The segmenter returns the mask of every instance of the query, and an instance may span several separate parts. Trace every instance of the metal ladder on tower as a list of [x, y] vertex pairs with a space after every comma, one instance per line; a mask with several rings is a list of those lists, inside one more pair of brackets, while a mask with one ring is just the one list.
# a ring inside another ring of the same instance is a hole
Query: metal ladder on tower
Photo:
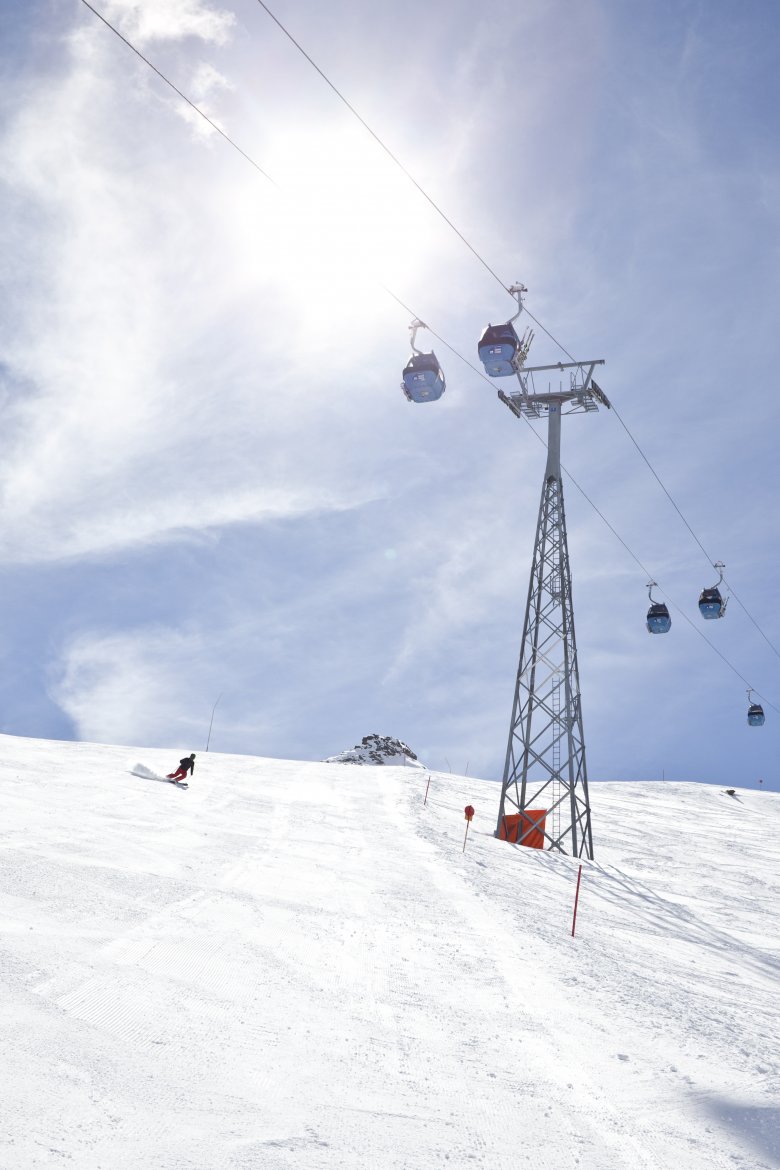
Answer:
[[[553, 781], [551, 786], [552, 804], [552, 812], [550, 832], [554, 842], [559, 842], [561, 830], [560, 780], [561, 742], [563, 729], [561, 722], [561, 687], [562, 681], [560, 676], [556, 676], [553, 680], [551, 696], [551, 703], [554, 729], [551, 754], [551, 763], [553, 771]], [[551, 843], [549, 849], [557, 847]]]

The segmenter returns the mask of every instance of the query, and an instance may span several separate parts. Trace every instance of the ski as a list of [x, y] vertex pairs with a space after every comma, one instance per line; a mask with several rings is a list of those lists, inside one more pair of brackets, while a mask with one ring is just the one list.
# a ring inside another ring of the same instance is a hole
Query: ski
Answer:
[[169, 782], [181, 788], [185, 789], [189, 787], [188, 783], [176, 780], [170, 779]]

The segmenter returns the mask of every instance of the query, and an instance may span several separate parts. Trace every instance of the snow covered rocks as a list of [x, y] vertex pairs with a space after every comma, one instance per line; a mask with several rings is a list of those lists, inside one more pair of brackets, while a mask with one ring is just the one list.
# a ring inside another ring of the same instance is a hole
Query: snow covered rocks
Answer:
[[405, 743], [391, 736], [383, 736], [373, 733], [364, 737], [360, 744], [337, 755], [326, 759], [324, 763], [337, 763], [369, 765], [410, 766], [420, 768], [424, 768], [413, 751]]

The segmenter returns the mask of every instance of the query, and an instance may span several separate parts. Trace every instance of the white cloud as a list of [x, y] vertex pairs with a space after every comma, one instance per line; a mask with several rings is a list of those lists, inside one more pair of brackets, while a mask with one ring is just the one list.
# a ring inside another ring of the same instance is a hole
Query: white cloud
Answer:
[[175, 739], [177, 730], [183, 735], [196, 721], [186, 702], [187, 679], [201, 655], [197, 639], [180, 632], [161, 629], [123, 633], [81, 634], [66, 647], [51, 686], [51, 695], [74, 722], [77, 738], [101, 742], [164, 744]]
[[[476, 629], [484, 629], [497, 618], [519, 638], [526, 584], [522, 577], [529, 549], [524, 542], [532, 541], [538, 506], [536, 483], [525, 476], [522, 496], [501, 491], [506, 479], [506, 467], [499, 469], [482, 468], [480, 492], [443, 501], [419, 515], [408, 533], [412, 546], [406, 550], [415, 568], [410, 610], [405, 627], [398, 633], [395, 652], [384, 681], [389, 682], [406, 676], [420, 661], [468, 642]], [[507, 411], [507, 426], [512, 421]]]
[[192, 88], [192, 95], [195, 100], [200, 102], [214, 94], [227, 91], [232, 91], [236, 88], [233, 83], [219, 72], [212, 64], [203, 61], [198, 64], [193, 75]]
[[[248, 174], [238, 222], [224, 199], [232, 184], [231, 159], [220, 154], [217, 171], [200, 147], [191, 150], [166, 115], [139, 98], [116, 100], [106, 77], [111, 45], [85, 54], [80, 36], [68, 75], [43, 82], [20, 105], [1, 146], [10, 179], [1, 221], [11, 263], [6, 293], [16, 310], [2, 321], [6, 373], [14, 388], [5, 412], [0, 543], [6, 560], [21, 562], [105, 553], [219, 525], [352, 507], [377, 496], [377, 485], [360, 476], [359, 461], [346, 468], [323, 439], [345, 413], [344, 393], [325, 389], [335, 338], [323, 330], [318, 343], [309, 322], [322, 306], [308, 304], [305, 344], [300, 332], [308, 289], [285, 298], [274, 294], [286, 259], [274, 246], [278, 231], [262, 181]], [[214, 69], [200, 68], [200, 88], [216, 92], [225, 87]], [[149, 118], [161, 138], [146, 143]]]
[[215, 725], [216, 740], [238, 744], [241, 750], [255, 750], [278, 736], [280, 726], [295, 725], [298, 706], [284, 689], [246, 669], [247, 649], [278, 671], [284, 658], [284, 644], [291, 634], [286, 614], [240, 607], [228, 613], [216, 613], [171, 625], [143, 625], [120, 631], [103, 628], [86, 628], [65, 640], [48, 669], [50, 697], [73, 722], [76, 738], [98, 742], [163, 746], [175, 743], [197, 747], [205, 743], [212, 705], [223, 695]]
[[107, 18], [118, 27], [123, 34], [140, 46], [156, 41], [174, 41], [189, 37], [195, 37], [207, 42], [222, 44], [226, 42], [235, 23], [235, 14], [198, 0], [106, 0], [104, 11]]

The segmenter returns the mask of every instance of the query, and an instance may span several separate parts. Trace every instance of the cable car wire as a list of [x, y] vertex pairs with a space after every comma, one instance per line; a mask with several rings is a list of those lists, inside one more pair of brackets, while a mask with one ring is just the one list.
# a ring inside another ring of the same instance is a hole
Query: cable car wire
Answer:
[[[256, 0], [259, 5], [337, 97], [437, 213], [466, 246], [478, 261], [506, 292], [511, 291], [499, 275], [423, 187], [409, 170], [340, 90], [283, 23], [263, 0]], [[714, 562], [655, 469], [613, 404], [614, 414], [698, 546], [707, 558], [711, 566]], [[775, 654], [780, 658], [780, 651], [772, 642], [727, 581], [726, 586], [751, 622]], [[524, 306], [525, 313], [572, 362], [576, 360], [562, 343]]]
[[[485, 270], [495, 279], [505, 292], [512, 296], [511, 286], [507, 285], [490, 264], [470, 242], [457, 226], [428, 193], [409, 170], [337, 87], [263, 0], [256, 1], [328, 86], [437, 213], [472, 253]], [[527, 315], [572, 362], [576, 360], [561, 342], [524, 306], [524, 311]]]
[[198, 106], [189, 98], [166, 76], [130, 41], [96, 9], [92, 5], [88, 0], [82, 0], [83, 4], [129, 48], [168, 86], [192, 109], [199, 115], [248, 162], [267, 180], [278, 189], [275, 180], [223, 130]]
[[[132, 50], [134, 54], [150, 68], [154, 74], [155, 74], [169, 87], [196, 113], [216, 131], [236, 151], [240, 154], [243, 159], [247, 161], [264, 179], [267, 179], [270, 184], [276, 188], [276, 191], [282, 192], [282, 188], [277, 184], [275, 179], [270, 176], [267, 171], [264, 171], [262, 166], [256, 162], [254, 158], [253, 158], [236, 143], [226, 132], [221, 129], [219, 125], [212, 121], [212, 118], [209, 118], [206, 112], [202, 110], [199, 105], [194, 102], [183, 92], [159, 69], [138, 49], [134, 45], [131, 41], [127, 40], [127, 37], [122, 34], [115, 26], [92, 6], [88, 0], [82, 0], [82, 4], [89, 9], [90, 12], [97, 16], [97, 19], [102, 22], [105, 27], [110, 29], [112, 33], [116, 35], [120, 41], [122, 41], [128, 48]], [[650, 573], [646, 566], [643, 565], [639, 557], [637, 557], [635, 553], [617, 531], [612, 523], [610, 523], [599, 507], [593, 502], [579, 482], [575, 480], [573, 475], [561, 464], [561, 469], [572, 482], [582, 496], [593, 509], [610, 531], [617, 540], [629, 554], [629, 555], [640, 568], [647, 577], [653, 577], [653, 574]], [[726, 666], [730, 668], [734, 674], [735, 674], [750, 688], [750, 682], [749, 684], [742, 673], [726, 657], [717, 647], [714, 643], [710, 641], [698, 626], [693, 623], [685, 612], [670, 597], [669, 599], [676, 609], [688, 623], [707, 644], [718, 656], [718, 658], [722, 659]], [[429, 324], [426, 327], [430, 333], [452, 353], [466, 365], [468, 366], [470, 370], [478, 375], [478, 377], [482, 379], [492, 388], [492, 384], [490, 380], [482, 370], [478, 370], [476, 366], [470, 362], [468, 358], [466, 357], [452, 345], [448, 341], [448, 340], [432, 329], [431, 330]], [[400, 297], [391, 289], [387, 288], [387, 285], [378, 282], [380, 288], [389, 294], [387, 295], [392, 297], [395, 302], [399, 304], [401, 308], [406, 310], [411, 315], [414, 317], [419, 317], [419, 314], [415, 314], [414, 310], [409, 308], [409, 305], [402, 301]], [[626, 430], [637, 449], [641, 453], [644, 460], [648, 465], [663, 489], [667, 492], [672, 503], [674, 502], [660, 479], [655, 472], [649, 461], [640, 448], [633, 435], [631, 435], [625, 423], [624, 425], [621, 418], [620, 420], [622, 425]], [[529, 314], [533, 322], [536, 322], [540, 329], [544, 331], [563, 352], [566, 353], [566, 356], [571, 358], [572, 362], [575, 360], [565, 347], [560, 344], [545, 327], [544, 325], [537, 321], [537, 318]], [[780, 714], [780, 708], [774, 706], [774, 705], [765, 695], [761, 695], [759, 691], [753, 687], [751, 689], [761, 698], [774, 710]], [[525, 423], [543, 446], [548, 446], [543, 437], [534, 430], [530, 423], [530, 421], [524, 418]], [[500, 278], [496, 276], [497, 280], [501, 283], [503, 288], [508, 291]], [[685, 523], [687, 527], [691, 530], [691, 535], [696, 536], [686, 521]], [[675, 503], [675, 507], [683, 519], [684, 522], [684, 518]], [[696, 537], [699, 547], [706, 553], [702, 546]], [[458, 236], [462, 233], [457, 232], [457, 228], [453, 228]], [[756, 625], [760, 632], [760, 627], [758, 627], [757, 622], [754, 621], [753, 624]], [[670, 596], [662, 590], [666, 598]], [[258, 4], [262, 4], [262, 0], [258, 0]], [[492, 273], [492, 269], [489, 269], [494, 277], [496, 274]], [[482, 257], [477, 258], [483, 262]], [[283, 29], [286, 34], [288, 29]], [[467, 246], [474, 252], [470, 245]], [[447, 216], [443, 216], [444, 219], [447, 219]], [[429, 203], [434, 201], [429, 199]], [[261, 7], [265, 8], [264, 3]], [[269, 10], [269, 15], [273, 15], [272, 14]], [[438, 212], [440, 208], [436, 208]], [[462, 235], [460, 239], [464, 239]], [[737, 597], [735, 593], [733, 597]], [[747, 617], [751, 617], [749, 613]], [[771, 642], [768, 644], [772, 646]], [[279, 27], [283, 27], [280, 24]], [[371, 132], [373, 136], [373, 131], [371, 131]], [[739, 604], [741, 605], [741, 600]], [[427, 194], [426, 197], [428, 199]]]
[[[613, 403], [612, 408], [613, 412], [632, 443], [675, 510], [686, 528], [695, 542], [704, 554], [711, 566], [715, 565], [714, 561], [685, 516], [654, 467]], [[776, 647], [744, 604], [728, 581], [724, 580], [725, 585], [738, 604], [776, 656], [780, 658], [780, 650]]]
[[263, 0], [256, 1], [340, 100], [437, 213], [455, 233], [492, 277], [500, 284], [504, 291], [509, 292], [509, 288], [497, 273], [430, 195], [426, 191], [413, 175], [376, 132], [372, 128], [273, 12]]
[[[256, 0], [260, 6], [338, 98], [439, 215], [456, 234], [479, 262], [507, 293], [511, 291], [502, 279], [422, 186], [409, 170], [370, 125], [263, 0]], [[692, 537], [707, 558], [711, 566], [714, 562], [617, 410], [613, 404], [613, 410], [621, 425], [669, 500]], [[780, 652], [742, 602], [727, 580], [726, 583], [729, 590], [752, 623], [776, 655], [780, 658]], [[576, 360], [564, 345], [524, 306], [525, 313], [572, 362]]]
[[[372, 128], [277, 17], [263, 0], [256, 1], [340, 100], [461, 240], [481, 264], [506, 292], [510, 290], [495, 271]], [[82, 0], [83, 4], [129, 48], [194, 111], [198, 114], [268, 181], [279, 190], [277, 182], [191, 99], [185, 94], [87, 0]], [[613, 403], [615, 416], [695, 541], [710, 563], [712, 559]], [[727, 580], [727, 588], [751, 622], [775, 654], [780, 658], [780, 651], [771, 641]], [[524, 312], [571, 361], [576, 360], [568, 350], [525, 305]], [[474, 372], [481, 373], [460, 354], [453, 350]], [[441, 337], [442, 344], [452, 349]]]
[[[649, 579], [653, 579], [653, 575], [616, 529], [574, 476], [562, 463], [560, 468], [582, 496], [629, 555]], [[704, 633], [702, 629], [690, 618], [686, 611], [673, 600], [665, 590], [661, 591], [677, 612], [745, 685], [750, 688], [749, 682], [741, 672], [726, 656]], [[492, 384], [485, 373], [479, 369], [444, 337], [426, 324], [427, 331], [492, 388]], [[383, 290], [413, 317], [418, 315], [387, 286], [382, 285]], [[523, 420], [540, 443], [547, 449], [547, 444], [543, 436], [535, 429], [524, 415]], [[780, 715], [780, 708], [754, 688], [751, 689]]]
[[612, 408], [616, 417], [644, 462], [669, 500], [685, 526], [707, 559], [711, 567], [714, 562], [683, 514], [676, 502], [651, 463], [649, 459], [625, 423], [617, 409], [613, 404]]

